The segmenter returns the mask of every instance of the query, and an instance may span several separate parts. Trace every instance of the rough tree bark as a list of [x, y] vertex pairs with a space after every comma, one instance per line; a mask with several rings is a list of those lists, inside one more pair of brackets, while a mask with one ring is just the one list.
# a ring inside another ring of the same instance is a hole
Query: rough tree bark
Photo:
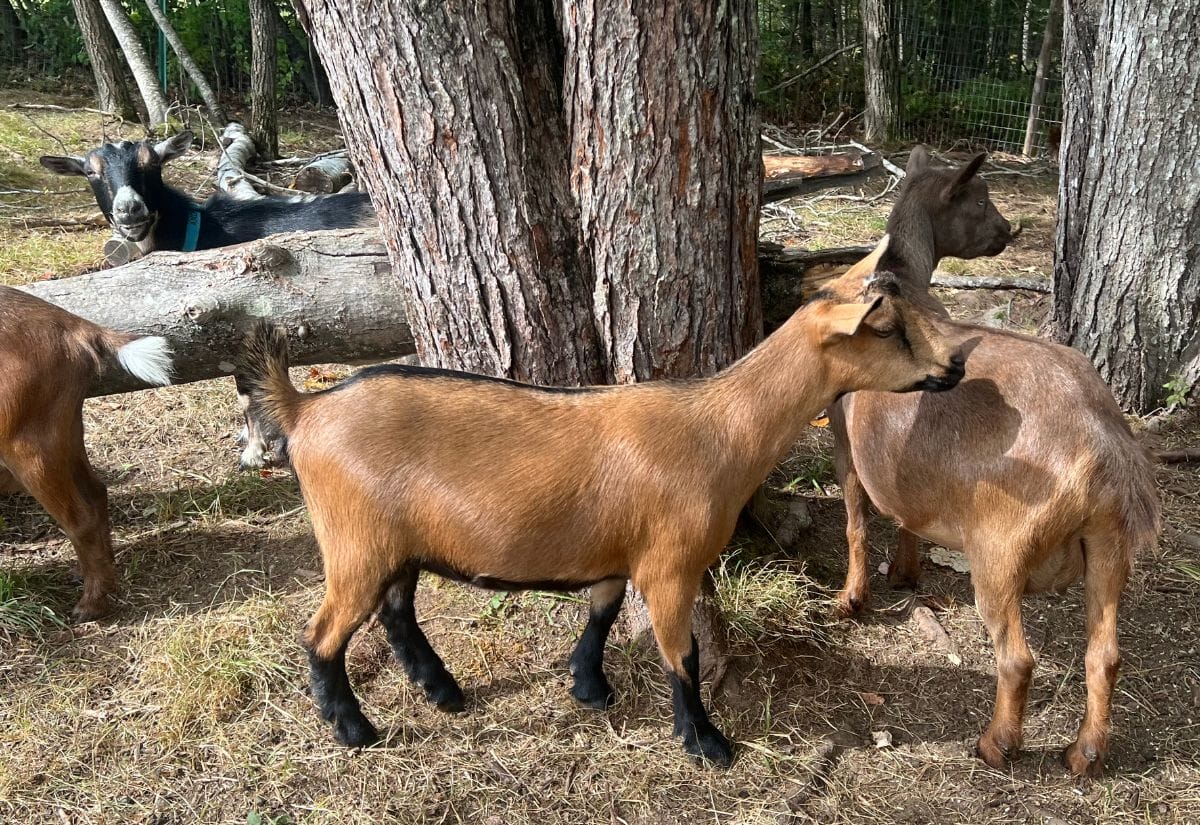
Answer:
[[127, 87], [118, 45], [97, 0], [72, 0], [85, 47], [91, 64], [97, 88], [97, 104], [100, 109], [113, 112], [127, 120], [136, 120], [137, 114]]
[[[119, 268], [67, 279], [38, 282], [21, 288], [86, 318], [120, 330], [167, 336], [175, 352], [176, 384], [228, 375], [250, 318], [269, 317], [285, 324], [291, 333], [290, 350], [294, 364], [343, 363], [401, 356], [414, 352], [412, 338], [401, 309], [398, 284], [390, 276], [386, 250], [377, 233], [367, 230], [340, 230], [327, 232], [287, 234], [235, 247], [186, 254], [159, 252]], [[118, 370], [110, 370], [92, 394], [128, 391], [143, 386]]]
[[1160, 405], [1166, 395], [1163, 385], [1175, 375], [1195, 388], [1200, 372], [1200, 197], [1200, 9], [1194, 0], [1168, 0], [1148, 5], [1137, 0], [1066, 0], [1064, 11], [1064, 126], [1061, 158], [1062, 180], [1055, 256], [1053, 324], [1060, 339], [1087, 354], [1124, 406], [1144, 413]]
[[212, 88], [185, 47], [156, 0], [145, 0], [146, 5], [157, 26], [163, 33], [192, 83], [196, 86], [214, 124], [223, 126], [228, 120]]
[[164, 95], [158, 84], [158, 79], [133, 26], [119, 0], [99, 0], [100, 5], [119, 46], [127, 61], [145, 106], [150, 127], [157, 127], [166, 121], [168, 105]]
[[899, 79], [896, 42], [889, 0], [861, 0], [861, 12], [864, 35], [864, 67], [866, 102], [864, 121], [864, 138], [869, 144], [889, 140], [894, 132], [898, 116], [899, 100]]
[[251, 32], [251, 135], [263, 159], [270, 160], [278, 156], [278, 135], [276, 101], [276, 77], [277, 65], [275, 15], [271, 7], [274, 0], [249, 0]]

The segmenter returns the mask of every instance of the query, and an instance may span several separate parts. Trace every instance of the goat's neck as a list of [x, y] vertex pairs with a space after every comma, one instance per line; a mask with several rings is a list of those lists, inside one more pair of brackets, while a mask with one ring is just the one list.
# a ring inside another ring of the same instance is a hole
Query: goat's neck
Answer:
[[182, 248], [186, 236], [190, 210], [194, 208], [202, 208], [184, 193], [164, 183], [158, 207], [159, 215], [155, 228], [147, 240], [153, 241], [153, 249], [177, 250]]
[[714, 434], [719, 441], [716, 452], [724, 456], [729, 480], [748, 496], [800, 436], [810, 419], [834, 400], [840, 388], [831, 386], [823, 360], [823, 354], [815, 348], [804, 326], [803, 308], [736, 365], [709, 381], [703, 400], [705, 411], [720, 431]]
[[929, 287], [934, 269], [941, 257], [937, 252], [931, 218], [923, 208], [908, 208], [898, 205], [889, 218], [887, 229], [891, 241], [879, 268], [892, 272], [910, 284], [922, 287]]

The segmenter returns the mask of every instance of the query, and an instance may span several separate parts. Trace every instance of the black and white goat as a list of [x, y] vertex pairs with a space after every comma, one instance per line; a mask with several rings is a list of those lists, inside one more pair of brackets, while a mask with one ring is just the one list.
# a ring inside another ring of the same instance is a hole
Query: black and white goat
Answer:
[[202, 204], [162, 181], [162, 166], [190, 148], [194, 134], [187, 130], [157, 144], [151, 141], [106, 143], [82, 156], [41, 156], [40, 161], [45, 168], [60, 175], [82, 175], [88, 180], [100, 208], [118, 236], [137, 245], [142, 255], [155, 250], [191, 251], [232, 245], [283, 232], [346, 228], [373, 224], [374, 214], [367, 195], [357, 192], [314, 197], [237, 199], [219, 191]]

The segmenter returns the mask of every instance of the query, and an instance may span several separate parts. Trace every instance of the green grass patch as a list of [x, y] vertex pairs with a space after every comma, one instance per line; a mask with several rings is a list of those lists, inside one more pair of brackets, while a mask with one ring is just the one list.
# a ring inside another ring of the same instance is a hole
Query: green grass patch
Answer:
[[49, 627], [62, 628], [67, 626], [66, 619], [49, 606], [45, 602], [69, 603], [71, 597], [70, 588], [62, 581], [46, 573], [4, 569], [0, 569], [0, 632], [17, 635], [37, 635]]

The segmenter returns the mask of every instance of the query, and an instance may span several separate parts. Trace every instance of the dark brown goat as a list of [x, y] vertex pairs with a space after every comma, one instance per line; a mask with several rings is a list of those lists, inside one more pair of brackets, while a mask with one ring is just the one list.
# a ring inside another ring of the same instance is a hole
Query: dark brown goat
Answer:
[[[978, 743], [979, 756], [1000, 769], [1021, 746], [1023, 716], [1033, 665], [1022, 625], [1021, 593], [1064, 588], [1083, 575], [1087, 602], [1087, 711], [1077, 738], [1063, 756], [1070, 771], [1079, 776], [1100, 774], [1108, 748], [1111, 696], [1119, 663], [1116, 622], [1118, 605], [1135, 553], [1156, 541], [1159, 506], [1150, 459], [1134, 438], [1108, 388], [1085, 357], [1074, 350], [1029, 336], [976, 327], [965, 378], [953, 392], [918, 397], [856, 392], [842, 399], [832, 412], [839, 475], [845, 494], [850, 563], [840, 602], [844, 613], [859, 612], [868, 602], [867, 509], [869, 501], [901, 526], [899, 545], [887, 577], [894, 584], [915, 585], [920, 572], [920, 537], [964, 552], [970, 560], [977, 606], [995, 646], [998, 676], [996, 713]], [[907, 179], [887, 225], [893, 239], [883, 266], [898, 275], [908, 295], [937, 304], [927, 291], [935, 265], [945, 255], [967, 258], [1000, 253], [1010, 238], [1009, 226], [990, 201], [985, 183], [975, 176], [983, 155], [960, 170], [931, 168], [920, 146], [909, 159]]]
[[0, 444], [0, 493], [28, 492], [48, 511], [69, 537], [78, 555], [85, 590], [72, 615], [79, 621], [94, 619], [110, 610], [109, 599], [116, 589], [106, 489], [89, 464], [83, 441], [82, 404], [92, 383], [108, 361], [115, 360], [129, 373], [149, 384], [167, 384], [170, 378], [170, 352], [164, 339], [126, 334], [107, 329], [18, 290], [0, 286]]
[[814, 414], [843, 392], [868, 387], [880, 390], [945, 389], [963, 372], [957, 331], [891, 294], [889, 278], [870, 279], [884, 245], [824, 291], [745, 358], [713, 379], [570, 390], [534, 387], [470, 374], [396, 366], [369, 368], [333, 390], [304, 395], [293, 388], [286, 372], [286, 340], [281, 331], [262, 326], [249, 337], [242, 371], [257, 411], [283, 431], [322, 553], [326, 576], [326, 597], [306, 629], [315, 701], [341, 743], [366, 746], [378, 738], [347, 681], [344, 659], [350, 636], [376, 610], [405, 669], [439, 708], [461, 710], [464, 696], [418, 627], [412, 601], [420, 569], [490, 587], [574, 589], [592, 585], [592, 613], [571, 663], [576, 699], [603, 708], [611, 695], [601, 664], [605, 640], [630, 579], [644, 596], [673, 687], [676, 732], [688, 752], [725, 765], [733, 759], [730, 743], [710, 721], [700, 698], [698, 652], [690, 627], [691, 610], [704, 572], [727, 543], [741, 507]]

